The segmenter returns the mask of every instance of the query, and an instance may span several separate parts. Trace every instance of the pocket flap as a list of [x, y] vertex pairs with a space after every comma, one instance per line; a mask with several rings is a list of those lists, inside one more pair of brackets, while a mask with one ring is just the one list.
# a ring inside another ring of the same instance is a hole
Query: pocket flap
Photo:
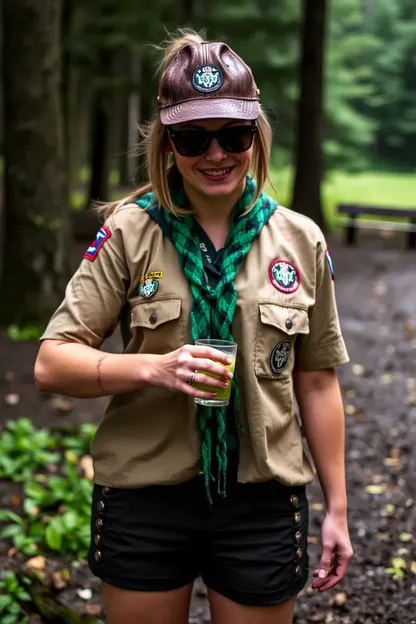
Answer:
[[173, 320], [179, 318], [181, 310], [182, 299], [171, 299], [167, 300], [148, 301], [136, 304], [131, 310], [131, 327], [135, 327], [137, 326], [152, 329], [156, 328], [162, 324]]
[[272, 325], [288, 335], [301, 334], [309, 334], [309, 319], [307, 311], [302, 309], [280, 305], [272, 303], [260, 303], [259, 307], [261, 322], [267, 325]]

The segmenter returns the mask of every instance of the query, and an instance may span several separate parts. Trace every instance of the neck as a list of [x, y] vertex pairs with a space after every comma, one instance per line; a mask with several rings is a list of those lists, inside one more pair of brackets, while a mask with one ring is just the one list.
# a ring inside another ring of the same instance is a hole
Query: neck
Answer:
[[194, 188], [187, 184], [186, 179], [184, 182], [184, 189], [194, 212], [196, 220], [202, 225], [207, 224], [230, 225], [232, 215], [234, 208], [244, 192], [245, 186], [245, 180], [229, 195], [225, 197], [215, 198], [211, 198], [199, 192]]

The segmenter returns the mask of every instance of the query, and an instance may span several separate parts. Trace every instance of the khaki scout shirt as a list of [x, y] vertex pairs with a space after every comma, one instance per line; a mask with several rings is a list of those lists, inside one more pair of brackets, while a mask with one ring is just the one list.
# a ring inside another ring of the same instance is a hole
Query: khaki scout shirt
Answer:
[[[292, 373], [295, 363], [299, 370], [314, 370], [332, 367], [348, 362], [348, 357], [340, 330], [329, 260], [326, 256], [326, 244], [320, 229], [309, 218], [279, 206], [261, 231], [236, 276], [237, 304], [232, 331], [238, 345], [237, 366], [240, 383], [241, 406], [240, 421], [245, 431], [240, 437], [239, 482], [254, 482], [275, 478], [288, 485], [300, 485], [311, 481], [314, 475], [304, 450], [294, 402]], [[173, 244], [163, 233], [159, 225], [141, 208], [133, 203], [119, 208], [105, 223], [104, 242], [93, 260], [85, 258], [68, 285], [64, 301], [53, 316], [42, 338], [73, 341], [98, 348], [120, 323], [125, 353], [163, 354], [190, 343], [191, 292]], [[183, 393], [156, 387], [147, 388], [111, 397], [92, 445], [96, 483], [109, 486], [131, 488], [154, 484], [178, 483], [194, 477], [201, 467], [200, 440], [194, 399]], [[138, 292], [142, 277], [154, 272], [159, 275], [157, 292], [147, 298]]]

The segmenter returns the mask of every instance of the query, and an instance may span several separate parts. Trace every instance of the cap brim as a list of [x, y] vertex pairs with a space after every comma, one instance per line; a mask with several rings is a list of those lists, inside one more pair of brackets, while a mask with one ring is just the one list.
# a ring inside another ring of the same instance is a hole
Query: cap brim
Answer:
[[233, 119], [252, 120], [257, 119], [260, 111], [258, 101], [254, 100], [238, 100], [223, 98], [219, 98], [203, 99], [200, 98], [160, 109], [160, 119], [164, 125], [168, 125], [193, 121], [193, 120], [227, 118]]

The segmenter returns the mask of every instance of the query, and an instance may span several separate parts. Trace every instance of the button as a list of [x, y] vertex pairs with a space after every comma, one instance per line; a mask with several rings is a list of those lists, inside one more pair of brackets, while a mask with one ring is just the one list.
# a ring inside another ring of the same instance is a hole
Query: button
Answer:
[[149, 322], [153, 325], [157, 322], [158, 318], [157, 319], [157, 314], [154, 312], [152, 312], [149, 317]]
[[97, 506], [98, 512], [98, 513], [103, 514], [104, 512], [105, 506], [103, 501], [99, 501]]
[[303, 553], [303, 550], [300, 548], [298, 548], [296, 552], [296, 556], [295, 560], [298, 561], [300, 561], [302, 557]]
[[296, 495], [292, 495], [290, 499], [291, 504], [296, 507], [300, 506], [299, 505], [299, 500], [297, 496]]
[[102, 494], [103, 496], [107, 496], [110, 490], [110, 488], [106, 486], [102, 488]]
[[100, 561], [102, 557], [102, 555], [100, 551], [98, 549], [95, 553], [95, 559], [97, 562], [101, 562]]
[[103, 527], [103, 520], [98, 518], [95, 524], [96, 528], [97, 531], [101, 531]]
[[295, 525], [297, 526], [301, 523], [302, 519], [301, 514], [300, 512], [296, 512], [294, 515], [294, 517]]
[[297, 531], [295, 535], [295, 539], [297, 543], [300, 543], [302, 539], [302, 533], [301, 531]]
[[94, 542], [97, 547], [101, 546], [100, 545], [101, 540], [101, 536], [98, 534], [97, 533], [94, 537]]
[[298, 566], [297, 565], [295, 569], [295, 573], [298, 577], [300, 575], [302, 571], [302, 567], [299, 565]]
[[289, 319], [287, 319], [285, 323], [287, 329], [292, 329], [293, 325], [292, 321]]

